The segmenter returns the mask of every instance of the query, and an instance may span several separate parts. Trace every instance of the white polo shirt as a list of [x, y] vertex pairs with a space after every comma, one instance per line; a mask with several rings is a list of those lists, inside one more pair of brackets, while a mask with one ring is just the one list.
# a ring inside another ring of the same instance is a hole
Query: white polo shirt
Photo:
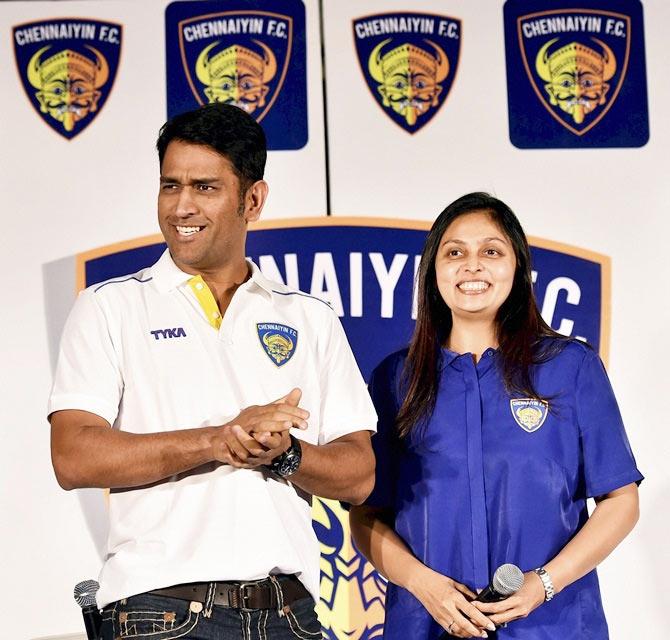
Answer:
[[[266, 279], [251, 262], [251, 278], [237, 289], [218, 331], [198, 300], [192, 276], [177, 269], [167, 250], [155, 265], [136, 274], [95, 285], [80, 293], [65, 327], [48, 413], [71, 408], [98, 414], [117, 429], [141, 434], [225, 424], [247, 406], [269, 403], [298, 387], [303, 391], [300, 406], [311, 412], [307, 431], [292, 430], [296, 436], [313, 444], [324, 444], [354, 431], [376, 429], [376, 414], [342, 328], [334, 311], [320, 300]], [[212, 464], [196, 473], [185, 473], [149, 487], [110, 492], [110, 527], [107, 556], [100, 575], [99, 606], [156, 588], [196, 581], [255, 580], [273, 573], [297, 573], [317, 601], [319, 596], [319, 545], [311, 524], [311, 497], [288, 483], [261, 471]]]

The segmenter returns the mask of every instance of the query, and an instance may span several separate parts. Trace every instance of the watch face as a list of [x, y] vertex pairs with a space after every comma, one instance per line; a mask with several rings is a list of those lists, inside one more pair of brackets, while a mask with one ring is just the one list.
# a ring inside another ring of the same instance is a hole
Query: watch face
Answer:
[[291, 446], [278, 457], [274, 459], [269, 468], [275, 473], [282, 477], [287, 477], [296, 472], [301, 462], [302, 452], [300, 442], [291, 434]]
[[283, 477], [289, 476], [296, 472], [299, 466], [301, 460], [301, 456], [290, 450], [289, 450], [283, 460], [278, 465], [276, 472]]

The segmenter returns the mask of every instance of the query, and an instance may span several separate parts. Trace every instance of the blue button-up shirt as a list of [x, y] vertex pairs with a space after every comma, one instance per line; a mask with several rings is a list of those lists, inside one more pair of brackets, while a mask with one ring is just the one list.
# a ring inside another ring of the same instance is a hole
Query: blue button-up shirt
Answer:
[[[403, 440], [398, 439], [394, 422], [402, 401], [401, 374], [407, 351], [390, 355], [373, 373], [370, 389], [379, 416], [378, 433], [372, 438], [377, 459], [376, 486], [366, 504], [392, 510], [395, 516], [395, 530], [413, 552], [425, 565], [474, 589], [485, 588], [497, 566], [512, 562], [525, 571], [544, 565], [563, 548], [588, 519], [587, 498], [602, 495], [628, 484], [641, 481], [607, 375], [598, 355], [587, 346], [573, 340], [549, 361], [533, 367], [535, 389], [548, 405], [509, 394], [504, 387], [497, 352], [489, 348], [476, 365], [471, 355], [442, 350], [439, 387], [434, 411], [423, 427], [419, 427]], [[531, 613], [527, 619], [514, 621], [496, 633], [498, 639], [549, 640], [601, 640], [609, 638], [594, 570]], [[389, 583], [384, 639], [415, 640], [439, 638], [444, 631], [409, 592]]]

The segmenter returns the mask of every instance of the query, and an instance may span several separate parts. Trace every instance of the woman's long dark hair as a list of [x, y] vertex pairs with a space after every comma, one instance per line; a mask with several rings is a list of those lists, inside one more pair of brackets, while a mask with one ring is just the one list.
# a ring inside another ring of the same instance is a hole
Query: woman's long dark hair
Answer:
[[531, 380], [531, 366], [547, 359], [556, 353], [557, 345], [550, 345], [544, 349], [539, 348], [542, 338], [551, 337], [567, 340], [545, 323], [540, 314], [533, 294], [529, 245], [524, 232], [516, 216], [506, 204], [486, 193], [476, 192], [465, 195], [452, 203], [438, 216], [429, 233], [421, 258], [418, 274], [418, 301], [417, 320], [403, 372], [405, 398], [397, 416], [396, 424], [400, 435], [404, 436], [431, 414], [434, 408], [438, 389], [440, 353], [452, 330], [452, 314], [438, 291], [435, 269], [435, 260], [444, 232], [457, 217], [474, 212], [486, 212], [510, 240], [516, 257], [516, 268], [511, 292], [498, 311], [495, 320], [504, 383], [507, 390], [540, 400]]

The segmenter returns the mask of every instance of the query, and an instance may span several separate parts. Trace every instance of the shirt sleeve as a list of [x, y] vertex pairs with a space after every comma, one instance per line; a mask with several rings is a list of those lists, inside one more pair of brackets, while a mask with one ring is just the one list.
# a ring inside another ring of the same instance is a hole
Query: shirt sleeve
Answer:
[[80, 294], [68, 318], [62, 335], [57, 365], [51, 394], [48, 403], [48, 415], [60, 410], [84, 410], [100, 416], [112, 425], [116, 419], [123, 389], [123, 380], [117, 356], [110, 333], [108, 321], [93, 290], [88, 289]]
[[377, 417], [363, 378], [354, 357], [343, 328], [336, 314], [329, 309], [328, 314], [326, 337], [323, 344], [322, 361], [320, 376], [321, 406], [319, 444], [325, 444], [350, 433], [363, 430], [375, 432]]
[[395, 506], [395, 483], [398, 476], [398, 458], [401, 446], [397, 433], [395, 423], [399, 407], [396, 395], [397, 366], [397, 358], [391, 356], [381, 363], [374, 371], [370, 379], [369, 389], [372, 400], [378, 415], [377, 432], [372, 438], [372, 444], [376, 459], [375, 478], [375, 484], [372, 492], [365, 502], [368, 506], [391, 509]]
[[595, 352], [587, 352], [577, 376], [576, 410], [582, 443], [583, 455], [583, 467], [586, 491], [588, 497], [600, 496], [633, 482], [640, 483], [643, 477], [637, 468], [613, 391], [602, 361]]

